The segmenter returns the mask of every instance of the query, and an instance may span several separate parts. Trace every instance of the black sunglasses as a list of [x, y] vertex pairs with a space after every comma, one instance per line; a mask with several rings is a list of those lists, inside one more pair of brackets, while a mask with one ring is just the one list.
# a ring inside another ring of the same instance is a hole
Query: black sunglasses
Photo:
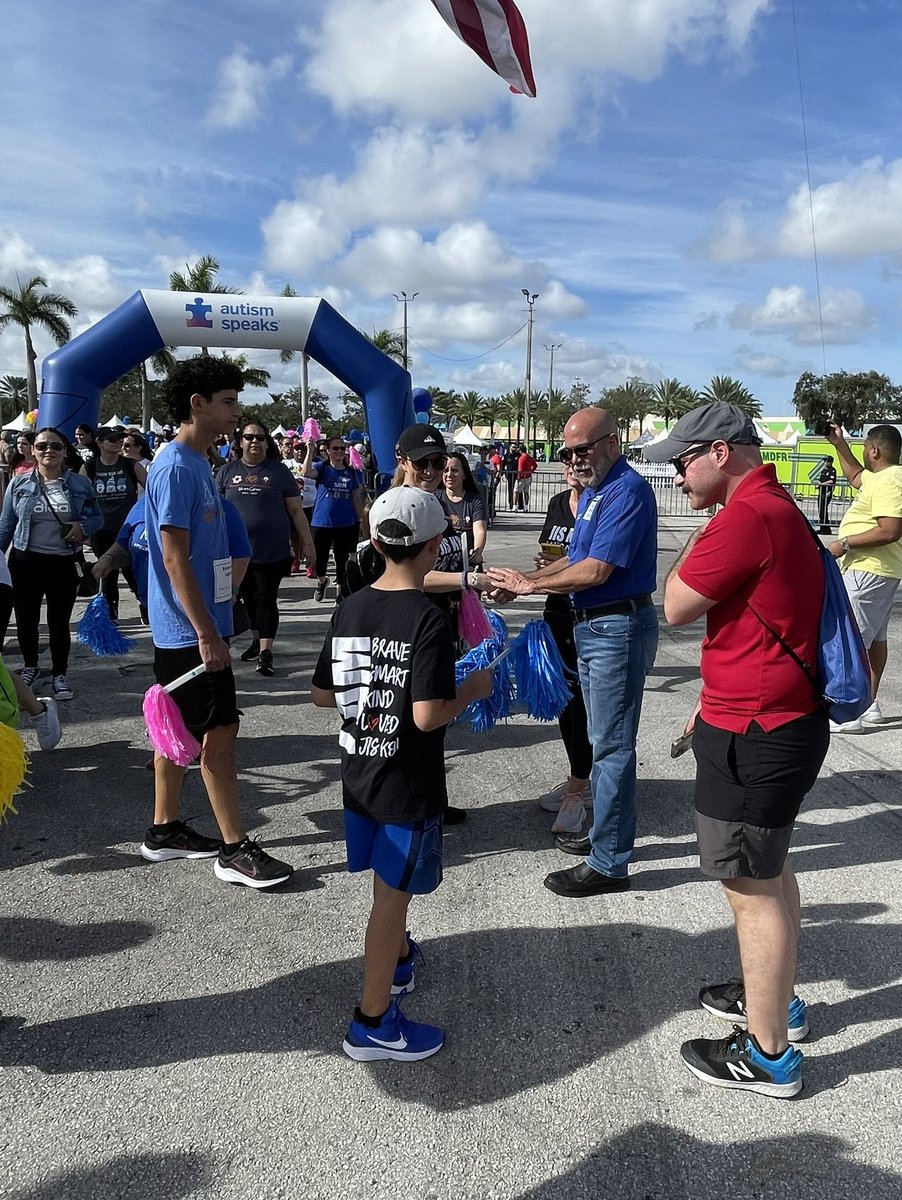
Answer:
[[619, 436], [616, 434], [608, 434], [598, 438], [590, 442], [581, 444], [571, 448], [563, 447], [559, 452], [559, 458], [562, 463], [570, 463], [574, 457], [584, 457], [592, 447], [608, 438]]
[[254, 442], [266, 442], [266, 434], [246, 433], [242, 435], [243, 440]]
[[51, 451], [62, 451], [64, 447], [63, 443], [55, 441], [53, 442], [43, 442], [34, 444], [33, 449], [40, 452]]
[[683, 477], [688, 466], [694, 461], [705, 454], [710, 449], [711, 443], [706, 443], [691, 447], [680, 455], [674, 457], [669, 460], [675, 471], [677, 476]]
[[422, 471], [428, 467], [437, 470], [442, 470], [445, 466], [448, 460], [447, 456], [443, 455], [432, 455], [413, 461], [414, 470]]

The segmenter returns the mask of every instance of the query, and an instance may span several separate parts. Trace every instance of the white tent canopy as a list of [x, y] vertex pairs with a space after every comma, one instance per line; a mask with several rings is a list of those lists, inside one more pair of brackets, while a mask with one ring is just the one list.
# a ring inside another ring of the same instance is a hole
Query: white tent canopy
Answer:
[[100, 428], [121, 426], [124, 424], [121, 418], [116, 415], [114, 415], [106, 421], [101, 423]]
[[156, 434], [159, 434], [163, 432], [163, 426], [152, 417], [150, 423], [150, 431]]
[[2, 429], [7, 430], [21, 431], [28, 427], [26, 410], [22, 410], [18, 417], [11, 421], [3, 424]]
[[281, 423], [270, 432], [273, 437], [278, 436], [283, 436], [288, 432]]
[[453, 444], [471, 446], [481, 446], [485, 444], [483, 440], [475, 433], [469, 424], [465, 424], [457, 428], [447, 435], [447, 439]]

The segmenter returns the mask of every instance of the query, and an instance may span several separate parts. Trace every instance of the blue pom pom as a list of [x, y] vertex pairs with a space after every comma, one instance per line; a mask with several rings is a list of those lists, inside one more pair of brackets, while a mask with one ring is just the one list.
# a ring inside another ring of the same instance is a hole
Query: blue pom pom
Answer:
[[89, 647], [94, 654], [100, 656], [116, 656], [128, 654], [134, 643], [123, 635], [110, 618], [108, 602], [101, 593], [90, 601], [78, 626], [77, 637], [79, 642]]
[[530, 717], [542, 721], [556, 720], [570, 701], [571, 693], [567, 680], [569, 672], [561, 656], [550, 629], [543, 620], [533, 620], [528, 623], [514, 641], [511, 657], [516, 684], [517, 702], [524, 705]]
[[[472, 702], [459, 717], [458, 721], [469, 720], [474, 733], [488, 732], [499, 720], [506, 720], [510, 715], [514, 689], [509, 657], [505, 657], [493, 668], [493, 689], [488, 697]], [[507, 638], [507, 630], [503, 619], [493, 611], [488, 611], [488, 616], [496, 635], [492, 638], [485, 640], [469, 651], [456, 664], [456, 682], [458, 686], [474, 670], [484, 669], [504, 649]]]

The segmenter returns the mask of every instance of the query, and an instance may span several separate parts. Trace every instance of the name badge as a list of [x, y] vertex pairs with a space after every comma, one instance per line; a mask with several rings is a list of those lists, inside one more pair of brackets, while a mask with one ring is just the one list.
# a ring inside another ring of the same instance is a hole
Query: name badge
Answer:
[[232, 600], [232, 558], [213, 560], [214, 584], [214, 603], [217, 604]]

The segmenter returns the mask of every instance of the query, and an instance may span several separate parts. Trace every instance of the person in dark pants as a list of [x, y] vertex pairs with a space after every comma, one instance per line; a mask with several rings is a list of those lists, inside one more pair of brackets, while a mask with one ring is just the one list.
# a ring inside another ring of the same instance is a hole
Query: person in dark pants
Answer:
[[5, 553], [12, 542], [10, 564], [18, 640], [25, 664], [19, 675], [30, 688], [39, 672], [39, 628], [41, 607], [46, 599], [47, 620], [52, 666], [51, 696], [56, 700], [70, 700], [73, 695], [67, 676], [71, 638], [69, 624], [77, 593], [75, 558], [84, 541], [100, 528], [103, 521], [90, 482], [65, 467], [66, 438], [54, 428], [44, 428], [34, 437], [36, 466], [30, 473], [14, 478], [6, 492], [0, 517], [0, 552]]
[[514, 495], [517, 478], [519, 458], [519, 449], [512, 444], [502, 459], [502, 470], [507, 490], [508, 510], [512, 511], [514, 507]]
[[292, 558], [291, 537], [297, 536], [304, 557], [313, 558], [314, 549], [295, 479], [286, 465], [279, 461], [277, 448], [266, 427], [258, 421], [249, 421], [243, 427], [236, 449], [238, 456], [219, 469], [216, 480], [221, 495], [235, 504], [246, 525], [251, 546], [251, 563], [238, 591], [247, 608], [253, 641], [240, 657], [246, 662], [257, 659], [256, 671], [265, 676], [274, 674], [272, 647], [279, 623], [278, 592], [281, 581], [290, 573]]
[[[579, 834], [583, 828], [587, 811], [592, 805], [590, 782], [593, 755], [588, 735], [588, 720], [579, 677], [574, 631], [574, 615], [568, 597], [548, 594], [542, 618], [550, 628], [565, 665], [571, 673], [568, 680], [572, 696], [559, 718], [559, 727], [569, 763], [569, 777], [540, 800], [543, 810], [557, 813], [551, 828], [553, 833]], [[548, 565], [566, 555], [575, 524], [576, 514], [583, 486], [570, 464], [565, 464], [563, 474], [568, 487], [551, 498], [542, 530], [539, 536], [540, 552], [535, 561], [538, 568]]]
[[358, 542], [359, 525], [363, 514], [363, 474], [349, 466], [346, 446], [339, 436], [327, 441], [328, 461], [314, 461], [314, 447], [312, 442], [308, 444], [304, 465], [304, 475], [315, 480], [318, 486], [312, 524], [313, 541], [316, 553], [316, 572], [318, 580], [313, 598], [320, 603], [325, 597], [329, 552], [334, 556], [336, 581], [335, 598], [339, 602], [344, 585], [346, 565]]
[[824, 456], [818, 478], [818, 532], [824, 534], [832, 534], [832, 528], [829, 517], [830, 504], [832, 500], [837, 479], [837, 469], [831, 456]]
[[[93, 484], [104, 526], [91, 537], [91, 546], [97, 558], [109, 550], [116, 540], [119, 530], [137, 499], [139, 486], [144, 487], [148, 472], [144, 465], [122, 456], [123, 434], [114, 428], [101, 428], [96, 435], [96, 455], [85, 463], [85, 470]], [[117, 621], [119, 608], [119, 570], [110, 570], [102, 581], [102, 592], [108, 603], [111, 620]], [[132, 592], [137, 596], [137, 587], [130, 566], [125, 566], [122, 572]]]

